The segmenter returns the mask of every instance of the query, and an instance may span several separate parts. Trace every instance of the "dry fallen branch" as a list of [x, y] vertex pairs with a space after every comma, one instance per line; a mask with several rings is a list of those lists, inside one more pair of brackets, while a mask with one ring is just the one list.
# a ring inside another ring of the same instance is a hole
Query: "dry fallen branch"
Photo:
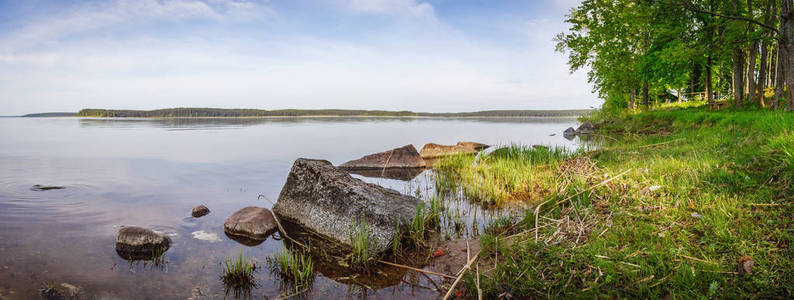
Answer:
[[460, 271], [458, 276], [449, 289], [443, 298], [445, 300], [449, 298], [454, 290], [455, 287], [462, 278], [466, 271], [470, 268], [472, 263], [479, 257], [480, 251], [477, 251], [474, 255]]
[[396, 267], [404, 268], [410, 270], [419, 272], [432, 275], [438, 276], [451, 279], [455, 279], [456, 277], [449, 275], [421, 269], [416, 268], [405, 265], [403, 265], [386, 261], [382, 260], [377, 260], [377, 262], [388, 265]]

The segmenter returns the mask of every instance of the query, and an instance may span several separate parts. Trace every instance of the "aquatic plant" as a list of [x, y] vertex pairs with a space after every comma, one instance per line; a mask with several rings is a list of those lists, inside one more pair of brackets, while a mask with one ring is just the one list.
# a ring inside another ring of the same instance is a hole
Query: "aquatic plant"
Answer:
[[273, 254], [272, 258], [268, 256], [267, 260], [271, 274], [276, 274], [281, 278], [283, 282], [294, 288], [296, 292], [302, 289], [310, 287], [314, 279], [314, 266], [310, 255], [303, 251], [290, 251], [286, 249], [282, 249]]
[[242, 251], [238, 256], [225, 259], [223, 265], [223, 274], [221, 277], [227, 288], [227, 293], [229, 288], [233, 289], [236, 296], [241, 292], [250, 291], [250, 289], [256, 287], [256, 283], [253, 274], [256, 269], [256, 264], [247, 257], [243, 257]]
[[409, 229], [409, 235], [412, 241], [415, 246], [419, 246], [424, 245], [425, 228], [426, 222], [426, 218], [425, 203], [421, 199], [417, 199], [416, 213], [414, 217], [411, 222]]
[[426, 221], [427, 225], [438, 225], [440, 221], [442, 206], [442, 197], [438, 195], [434, 195], [429, 198], [429, 203], [428, 212], [426, 217]]
[[351, 266], [355, 268], [366, 269], [375, 262], [375, 251], [373, 248], [373, 243], [370, 238], [370, 230], [367, 225], [366, 220], [364, 214], [358, 222], [354, 221], [351, 227], [350, 234], [350, 242], [352, 250], [350, 257]]

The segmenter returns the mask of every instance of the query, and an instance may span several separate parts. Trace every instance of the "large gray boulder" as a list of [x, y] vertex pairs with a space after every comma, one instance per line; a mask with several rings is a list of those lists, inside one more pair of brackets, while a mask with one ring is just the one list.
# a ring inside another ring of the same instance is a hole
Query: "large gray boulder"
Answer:
[[227, 218], [224, 223], [224, 231], [229, 235], [241, 237], [257, 241], [263, 241], [271, 234], [275, 232], [277, 228], [276, 222], [271, 212], [267, 208], [250, 206], [238, 210]]
[[351, 170], [382, 169], [393, 168], [422, 168], [426, 167], [426, 163], [414, 146], [409, 144], [405, 146], [386, 151], [364, 156], [358, 159], [349, 161], [339, 166], [341, 168]]
[[286, 220], [350, 248], [350, 237], [354, 224], [360, 222], [363, 215], [370, 234], [370, 240], [374, 249], [378, 252], [385, 251], [397, 232], [397, 224], [407, 224], [416, 213], [417, 199], [387, 188], [364, 182], [351, 176], [346, 172], [335, 167], [329, 161], [300, 158], [295, 161], [273, 210], [281, 220]]
[[171, 243], [171, 239], [163, 233], [154, 232], [152, 230], [136, 226], [125, 226], [119, 230], [116, 240], [115, 248], [118, 254], [125, 259], [152, 259], [162, 254], [169, 249]]

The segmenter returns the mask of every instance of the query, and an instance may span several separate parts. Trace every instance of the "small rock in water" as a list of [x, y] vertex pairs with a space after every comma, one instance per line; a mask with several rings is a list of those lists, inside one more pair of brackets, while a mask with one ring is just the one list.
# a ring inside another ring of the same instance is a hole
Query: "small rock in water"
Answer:
[[221, 241], [218, 235], [214, 233], [211, 233], [201, 230], [197, 231], [195, 231], [191, 233], [193, 237], [194, 238], [200, 240], [207, 241], [212, 243]]
[[241, 236], [249, 239], [258, 240], [264, 240], [277, 229], [277, 224], [271, 212], [267, 208], [250, 206], [240, 209], [227, 218], [224, 223], [224, 228], [226, 233], [232, 235]]
[[580, 125], [575, 131], [576, 134], [587, 134], [591, 133], [595, 131], [595, 127], [590, 121], [586, 121]]
[[169, 249], [171, 240], [168, 236], [162, 233], [158, 233], [148, 229], [136, 226], [127, 226], [120, 229], [116, 241], [116, 250], [119, 255], [126, 259], [151, 259], [158, 255], [163, 253]]
[[196, 218], [197, 218], [201, 217], [210, 213], [210, 210], [204, 205], [200, 205], [193, 208], [192, 211], [191, 215]]
[[43, 191], [60, 189], [64, 189], [66, 187], [60, 186], [52, 186], [42, 185], [36, 184], [31, 187], [30, 190], [35, 191]]
[[739, 263], [737, 267], [737, 272], [740, 274], [752, 274], [753, 269], [755, 261], [750, 257], [746, 255], [745, 255], [740, 258]]

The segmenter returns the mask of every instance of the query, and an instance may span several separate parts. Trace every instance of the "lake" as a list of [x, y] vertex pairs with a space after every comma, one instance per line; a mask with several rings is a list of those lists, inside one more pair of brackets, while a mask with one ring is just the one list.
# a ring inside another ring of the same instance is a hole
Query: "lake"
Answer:
[[[227, 237], [223, 232], [224, 219], [239, 208], [252, 205], [270, 207], [270, 202], [257, 199], [260, 194], [275, 202], [294, 160], [300, 157], [327, 159], [336, 165], [369, 154], [413, 143], [418, 150], [427, 142], [451, 144], [461, 141], [473, 141], [494, 145], [517, 143], [578, 147], [580, 141], [563, 139], [562, 132], [568, 127], [575, 127], [576, 119], [530, 119], [314, 118], [174, 119], [14, 118], [0, 118], [0, 298], [27, 299], [39, 297], [39, 289], [48, 284], [62, 290], [67, 284], [79, 288], [79, 295], [89, 298], [157, 299], [222, 298], [227, 294], [220, 277], [224, 258], [244, 254], [262, 265], [266, 258], [283, 247], [282, 241], [272, 238], [257, 246], [246, 246]], [[437, 298], [439, 294], [425, 278], [406, 271], [404, 282], [384, 287], [374, 287], [364, 282], [357, 284], [320, 272], [315, 279], [313, 289], [302, 296], [318, 298]], [[173, 241], [162, 264], [126, 261], [115, 253], [115, 237], [120, 225], [139, 225], [169, 234]], [[432, 184], [430, 170], [409, 181], [354, 176], [408, 194]], [[259, 286], [248, 295], [255, 298], [272, 297], [285, 293], [277, 278], [260, 268], [255, 274]], [[212, 213], [200, 218], [190, 218], [191, 209], [200, 204], [208, 206]], [[61, 190], [34, 191], [29, 188], [36, 184], [66, 186]], [[470, 210], [477, 206], [461, 203]]]

